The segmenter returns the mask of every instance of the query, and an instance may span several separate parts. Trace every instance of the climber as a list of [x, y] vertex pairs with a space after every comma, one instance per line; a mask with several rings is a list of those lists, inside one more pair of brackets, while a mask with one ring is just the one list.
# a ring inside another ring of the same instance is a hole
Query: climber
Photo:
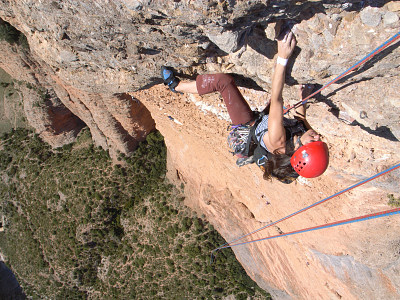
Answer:
[[[300, 106], [295, 113], [295, 119], [288, 119], [283, 116], [283, 103], [282, 92], [284, 84], [286, 64], [296, 45], [296, 40], [291, 30], [285, 30], [278, 37], [278, 58], [273, 77], [272, 84], [271, 101], [261, 114], [252, 111], [235, 84], [232, 77], [226, 74], [216, 74], [198, 75], [196, 81], [182, 82], [174, 76], [172, 68], [162, 67], [161, 74], [164, 82], [174, 93], [193, 93], [202, 95], [216, 91], [220, 92], [225, 103], [233, 125], [228, 141], [233, 152], [238, 156], [237, 164], [241, 166], [250, 163], [256, 163], [264, 173], [264, 179], [270, 179], [272, 175], [279, 180], [286, 183], [292, 182], [299, 175], [309, 178], [320, 176], [326, 169], [328, 165], [328, 152], [327, 145], [320, 141], [320, 135], [313, 130], [306, 119], [306, 106]], [[312, 86], [307, 85], [300, 88], [301, 98], [308, 96], [312, 90]]]

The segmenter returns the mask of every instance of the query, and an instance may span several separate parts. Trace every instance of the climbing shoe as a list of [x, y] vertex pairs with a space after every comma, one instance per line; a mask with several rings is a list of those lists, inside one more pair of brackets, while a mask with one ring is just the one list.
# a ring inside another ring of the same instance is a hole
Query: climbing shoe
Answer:
[[167, 85], [171, 91], [175, 93], [179, 93], [179, 92], [175, 90], [176, 86], [179, 84], [180, 80], [174, 76], [173, 71], [171, 68], [163, 66], [161, 69], [161, 76], [165, 85]]

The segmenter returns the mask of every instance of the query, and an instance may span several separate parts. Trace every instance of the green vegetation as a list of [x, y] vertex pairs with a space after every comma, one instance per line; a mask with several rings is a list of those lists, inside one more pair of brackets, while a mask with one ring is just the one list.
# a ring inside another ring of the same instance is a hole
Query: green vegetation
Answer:
[[0, 41], [5, 41], [11, 44], [16, 44], [20, 46], [25, 50], [29, 50], [29, 45], [25, 36], [19, 31], [11, 25], [1, 19], [0, 20]]
[[20, 90], [20, 86], [25, 83], [14, 80], [2, 69], [0, 67], [0, 134], [8, 132], [13, 128], [24, 127], [26, 128], [28, 126], [26, 120], [23, 107], [22, 98]]
[[395, 207], [400, 207], [400, 197], [398, 197], [396, 198], [393, 194], [389, 194], [387, 195], [389, 200], [388, 203], [388, 205]]
[[26, 293], [34, 298], [69, 299], [85, 299], [89, 297], [105, 299], [220, 299], [224, 296], [233, 295], [238, 299], [265, 299], [270, 297], [248, 277], [230, 249], [222, 250], [213, 264], [209, 265], [210, 251], [225, 242], [207, 221], [198, 217], [182, 204], [182, 194], [165, 180], [166, 164], [166, 150], [162, 136], [158, 133], [150, 134], [131, 157], [120, 156], [120, 165], [113, 165], [106, 151], [93, 146], [89, 131], [85, 129], [75, 143], [53, 151], [34, 134], [22, 129], [2, 135], [0, 147], [0, 196], [3, 212], [6, 217], [5, 231], [0, 234], [0, 249], [18, 278]]

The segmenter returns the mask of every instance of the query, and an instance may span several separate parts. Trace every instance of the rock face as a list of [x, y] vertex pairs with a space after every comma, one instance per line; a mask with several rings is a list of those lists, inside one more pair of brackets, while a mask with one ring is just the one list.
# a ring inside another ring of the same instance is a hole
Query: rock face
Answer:
[[[308, 117], [313, 127], [322, 134], [330, 149], [330, 166], [323, 176], [310, 180], [301, 179], [291, 185], [264, 181], [261, 172], [254, 166], [237, 167], [226, 146], [226, 127], [229, 123], [225, 109], [219, 95], [198, 96], [174, 94], [160, 84], [159, 74], [160, 66], [169, 65], [176, 68], [183, 79], [193, 79], [196, 73], [219, 72], [232, 72], [252, 107], [261, 109], [266, 105], [276, 56], [275, 33], [283, 26], [290, 26], [297, 36], [298, 46], [289, 64], [284, 97], [287, 104], [298, 101], [297, 83], [326, 84], [398, 32], [400, 11], [397, 1], [187, 1], [68, 1], [0, 1], [0, 18], [14, 26], [27, 37], [30, 51], [23, 51], [16, 45], [0, 42], [0, 67], [20, 81], [27, 119], [45, 139], [55, 146], [71, 141], [84, 123], [89, 127], [96, 143], [113, 153], [129, 153], [144, 136], [156, 126], [164, 136], [169, 152], [169, 178], [185, 185], [186, 204], [204, 214], [228, 241], [252, 231], [339, 191], [400, 161], [399, 146], [400, 130], [399, 77], [400, 59], [399, 42], [393, 44], [357, 70], [323, 91], [309, 108]], [[278, 299], [293, 298], [396, 299], [400, 297], [398, 216], [376, 220], [241, 246], [233, 247], [237, 257], [254, 280]], [[247, 239], [255, 239], [388, 209], [388, 192], [399, 198], [399, 174], [398, 170]], [[29, 93], [28, 83], [45, 92], [46, 97], [40, 101]]]

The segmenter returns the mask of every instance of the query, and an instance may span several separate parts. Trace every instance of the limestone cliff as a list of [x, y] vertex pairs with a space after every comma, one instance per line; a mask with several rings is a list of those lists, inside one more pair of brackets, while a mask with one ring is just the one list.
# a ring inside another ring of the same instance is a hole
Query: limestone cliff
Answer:
[[[233, 73], [252, 107], [262, 109], [266, 103], [276, 54], [275, 33], [282, 24], [291, 24], [298, 40], [298, 46], [290, 63], [284, 94], [285, 101], [290, 104], [298, 100], [296, 83], [325, 84], [399, 31], [400, 4], [395, 1], [176, 1], [140, 1], [130, 0], [108, 1], [0, 1], [0, 18], [14, 26], [27, 37], [30, 51], [23, 51], [16, 45], [0, 42], [0, 67], [21, 82], [25, 111], [29, 122], [49, 142], [56, 146], [69, 142], [84, 123], [89, 127], [97, 144], [111, 151], [129, 153], [144, 136], [156, 126], [164, 136], [168, 147], [170, 178], [185, 185], [186, 203], [206, 216], [228, 241], [287, 215], [400, 161], [399, 147], [400, 127], [399, 77], [400, 59], [399, 43], [392, 45], [365, 65], [325, 90], [309, 108], [309, 119], [314, 128], [322, 134], [330, 149], [330, 166], [324, 175], [316, 179], [297, 181], [289, 186], [276, 181], [266, 182], [255, 166], [237, 168], [225, 145], [227, 120], [226, 112], [218, 95], [210, 95], [203, 97], [173, 94], [160, 84], [158, 76], [161, 64], [175, 67], [183, 78], [194, 78], [195, 74], [220, 71]], [[254, 280], [278, 299], [293, 298], [303, 299], [372, 298], [396, 299], [400, 297], [399, 262], [400, 245], [398, 216], [233, 248], [237, 257]], [[399, 196], [399, 172], [397, 171], [257, 235], [256, 238], [357, 216], [386, 209], [388, 192]], [[34, 105], [41, 99], [31, 100], [28, 83], [46, 91], [45, 103]]]

